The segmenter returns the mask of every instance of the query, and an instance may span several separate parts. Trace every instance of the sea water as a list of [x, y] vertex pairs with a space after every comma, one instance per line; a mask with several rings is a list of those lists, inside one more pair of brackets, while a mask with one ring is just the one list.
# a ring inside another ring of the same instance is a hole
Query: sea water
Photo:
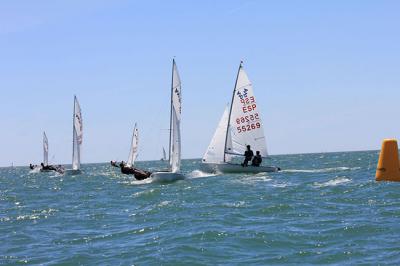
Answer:
[[[183, 160], [182, 167], [187, 179], [171, 183], [157, 183], [150, 180], [136, 181], [108, 164], [83, 164], [83, 173], [74, 177], [55, 173], [33, 173], [27, 167], [5, 168], [0, 169], [0, 264], [53, 264], [76, 265], [82, 264], [121, 265], [143, 265], [160, 264], [164, 265], [245, 264], [261, 265], [284, 264], [400, 264], [400, 183], [375, 182], [374, 177], [378, 155], [377, 151], [364, 152], [330, 153], [272, 156], [266, 163], [279, 166], [284, 170], [278, 173], [264, 173], [253, 175], [234, 174], [212, 175], [200, 171], [200, 160]], [[166, 162], [138, 162], [136, 166], [150, 169], [165, 168]]]

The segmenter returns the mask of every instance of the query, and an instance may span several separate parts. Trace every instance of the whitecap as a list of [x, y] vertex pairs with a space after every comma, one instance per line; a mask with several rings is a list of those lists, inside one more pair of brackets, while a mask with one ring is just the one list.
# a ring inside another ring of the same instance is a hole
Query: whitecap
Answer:
[[292, 173], [320, 173], [331, 172], [342, 171], [357, 170], [361, 168], [359, 167], [351, 167], [353, 168], [347, 167], [332, 167], [330, 168], [312, 169], [286, 169], [281, 171], [281, 172]]
[[322, 183], [315, 182], [314, 185], [316, 187], [320, 187], [335, 186], [350, 182], [351, 182], [351, 179], [344, 177], [337, 177], [337, 178], [330, 180], [326, 182]]
[[216, 174], [215, 174], [204, 172], [200, 170], [195, 170], [191, 172], [188, 176], [190, 178], [199, 178], [203, 177], [216, 176]]

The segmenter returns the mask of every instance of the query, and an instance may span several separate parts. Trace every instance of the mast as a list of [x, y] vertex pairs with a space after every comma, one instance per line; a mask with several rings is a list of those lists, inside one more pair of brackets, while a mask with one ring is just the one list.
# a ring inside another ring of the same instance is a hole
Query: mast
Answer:
[[170, 114], [170, 125], [169, 132], [170, 130], [169, 143], [169, 155], [168, 159], [171, 164], [171, 148], [172, 128], [172, 124], [173, 100], [173, 83], [174, 73], [175, 61], [173, 57], [172, 71], [171, 86], [171, 97]]
[[233, 92], [232, 97], [230, 108], [228, 119], [226, 134], [225, 140], [224, 151], [224, 162], [226, 162], [226, 152], [227, 140], [229, 131], [229, 127], [231, 115], [233, 103], [235, 95], [237, 83], [239, 74], [242, 67], [243, 60], [242, 62], [241, 60], [238, 70], [237, 75]]

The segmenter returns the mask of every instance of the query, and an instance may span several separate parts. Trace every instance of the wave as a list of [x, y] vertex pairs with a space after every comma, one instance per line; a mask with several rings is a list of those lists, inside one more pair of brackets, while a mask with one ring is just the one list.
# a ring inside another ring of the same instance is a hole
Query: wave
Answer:
[[289, 169], [283, 170], [280, 172], [293, 173], [322, 173], [331, 172], [344, 171], [348, 171], [357, 170], [361, 168], [359, 167], [333, 167], [331, 168], [312, 169]]
[[195, 170], [190, 173], [189, 173], [187, 177], [190, 178], [199, 178], [212, 176], [216, 176], [217, 174], [210, 173], [204, 172], [200, 170]]
[[314, 182], [314, 186], [319, 188], [322, 187], [335, 186], [350, 182], [351, 182], [351, 179], [344, 177], [340, 177], [333, 179], [323, 183]]

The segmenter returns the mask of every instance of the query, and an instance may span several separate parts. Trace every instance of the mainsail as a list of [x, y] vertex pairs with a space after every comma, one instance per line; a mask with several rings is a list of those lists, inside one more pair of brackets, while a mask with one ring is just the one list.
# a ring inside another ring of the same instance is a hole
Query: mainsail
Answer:
[[228, 119], [229, 113], [229, 108], [230, 107], [226, 106], [225, 110], [219, 122], [218, 126], [208, 147], [206, 152], [203, 157], [203, 162], [208, 163], [223, 163], [224, 161], [224, 148], [226, 136]]
[[43, 132], [43, 153], [44, 157], [43, 159], [43, 163], [46, 167], [48, 164], [48, 140], [45, 132]]
[[224, 157], [224, 161], [230, 161], [232, 155], [243, 155], [248, 144], [255, 151], [260, 151], [261, 156], [265, 157], [267, 154], [266, 142], [261, 117], [254, 94], [252, 85], [246, 73], [243, 68], [242, 64], [240, 64], [235, 87], [233, 93], [225, 140]]
[[137, 124], [135, 122], [132, 138], [130, 152], [128, 157], [127, 164], [128, 167], [132, 167], [133, 166], [138, 154], [138, 142], [139, 140]]
[[170, 129], [170, 139], [169, 154], [170, 156], [169, 161], [171, 169], [173, 173], [180, 171], [181, 155], [181, 139], [180, 132], [181, 110], [181, 83], [178, 71], [175, 61], [173, 59], [172, 79], [171, 94], [171, 106]]
[[83, 135], [82, 126], [82, 118], [80, 106], [76, 96], [74, 96], [74, 104], [73, 125], [73, 148], [72, 165], [72, 169], [75, 170], [79, 170], [80, 168], [80, 155], [82, 140]]

